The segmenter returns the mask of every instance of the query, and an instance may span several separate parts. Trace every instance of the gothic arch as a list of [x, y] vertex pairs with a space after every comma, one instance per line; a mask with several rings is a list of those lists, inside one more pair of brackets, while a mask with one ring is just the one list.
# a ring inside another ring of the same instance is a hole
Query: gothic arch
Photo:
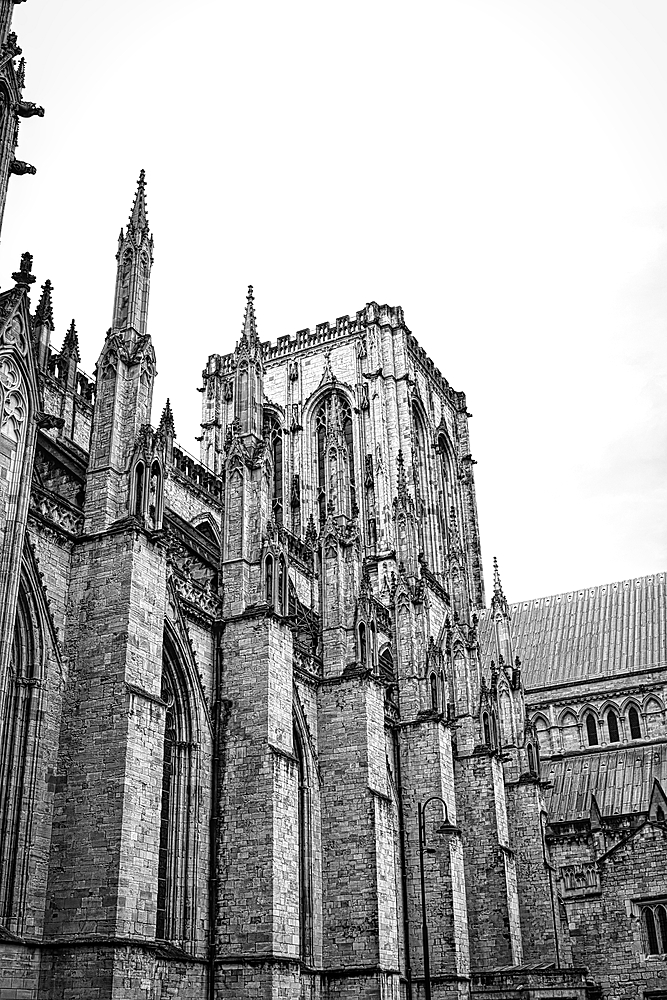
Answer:
[[272, 516], [277, 525], [282, 525], [284, 521], [285, 493], [286, 450], [284, 446], [284, 433], [283, 422], [275, 409], [265, 405], [264, 409], [262, 433], [272, 457], [272, 481], [271, 486], [272, 508]]
[[201, 732], [201, 713], [198, 707], [198, 685], [193, 684], [191, 666], [172, 623], [165, 619], [161, 697], [165, 707], [162, 791], [160, 817], [156, 923], [156, 939], [171, 941], [185, 949], [193, 947], [196, 932], [197, 906], [197, 871], [200, 861], [199, 819], [201, 776], [200, 744]]
[[36, 570], [30, 558], [24, 558], [19, 586], [8, 673], [1, 691], [0, 714], [0, 924], [17, 933], [22, 933], [25, 910], [25, 896], [27, 887], [42, 715], [46, 664], [45, 622], [42, 608], [43, 600]]
[[315, 491], [316, 505], [320, 525], [326, 520], [329, 502], [333, 502], [335, 513], [345, 513], [352, 518], [358, 514], [356, 469], [362, 468], [360, 462], [358, 432], [354, 427], [355, 404], [350, 393], [343, 390], [339, 383], [328, 383], [312, 396], [307, 405], [304, 417], [304, 426], [309, 427], [311, 432], [305, 436], [306, 446], [311, 449], [309, 459]]
[[208, 512], [204, 512], [197, 516], [190, 522], [193, 527], [207, 538], [212, 543], [219, 548], [221, 547], [221, 532], [220, 525], [213, 516]]
[[306, 721], [297, 696], [295, 695], [293, 709], [293, 746], [296, 763], [297, 791], [296, 811], [298, 895], [299, 933], [299, 954], [302, 961], [312, 964], [313, 954], [314, 899], [313, 886], [313, 799], [316, 775], [309, 732]]
[[664, 709], [658, 697], [653, 695], [646, 698], [643, 709], [643, 714], [645, 722], [645, 731], [647, 736], [659, 736], [664, 735], [665, 730], [664, 719]]

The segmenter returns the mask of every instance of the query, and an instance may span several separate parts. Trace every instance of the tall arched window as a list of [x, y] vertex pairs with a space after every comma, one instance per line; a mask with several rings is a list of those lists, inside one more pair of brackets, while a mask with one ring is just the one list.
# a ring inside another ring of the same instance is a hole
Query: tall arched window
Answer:
[[367, 642], [366, 627], [363, 622], [358, 625], [359, 645], [359, 654], [360, 662], [362, 666], [366, 665], [367, 659]]
[[323, 400], [315, 414], [315, 436], [317, 452], [317, 497], [321, 524], [326, 518], [329, 501], [333, 504], [334, 513], [347, 513], [354, 518], [358, 512], [356, 494], [356, 484], [354, 460], [354, 446], [352, 424], [352, 412], [348, 399], [337, 393], [332, 393]]
[[415, 449], [415, 471], [416, 485], [418, 493], [419, 543], [428, 565], [431, 570], [436, 570], [431, 503], [431, 492], [425, 428], [420, 414], [416, 408], [413, 411], [413, 418]]
[[631, 705], [628, 712], [628, 717], [631, 739], [637, 739], [641, 738], [641, 729], [639, 715], [636, 708]]
[[266, 603], [271, 606], [273, 603], [273, 591], [274, 583], [273, 579], [274, 575], [274, 562], [272, 556], [268, 555], [265, 561], [265, 589]]
[[667, 911], [666, 904], [662, 902], [657, 904], [644, 905], [641, 912], [645, 952], [649, 954], [667, 954]]
[[488, 713], [484, 712], [483, 715], [483, 723], [484, 741], [488, 747], [491, 745], [491, 733], [490, 722]]
[[609, 740], [610, 743], [615, 743], [619, 742], [619, 734], [618, 719], [614, 710], [610, 709], [607, 715], [607, 725]]
[[156, 938], [183, 945], [194, 938], [196, 914], [196, 874], [199, 863], [198, 853], [199, 847], [195, 833], [198, 821], [199, 797], [196, 785], [197, 764], [196, 757], [198, 743], [194, 729], [195, 715], [187, 676], [170, 635], [165, 631], [163, 648], [162, 699], [165, 704], [165, 714], [156, 914]]
[[135, 467], [134, 488], [134, 515], [140, 519], [143, 514], [144, 484], [144, 474], [145, 470], [144, 463], [140, 461]]
[[9, 670], [0, 707], [0, 924], [18, 933], [22, 932], [25, 895], [30, 847], [30, 818], [32, 807], [32, 790], [35, 780], [36, 752], [40, 714], [38, 705], [39, 689], [35, 683], [36, 673], [42, 660], [41, 634], [34, 604], [23, 581], [20, 586]]
[[284, 508], [283, 493], [284, 481], [283, 458], [283, 432], [277, 417], [269, 411], [264, 412], [264, 422], [263, 435], [271, 451], [273, 463], [272, 512], [275, 523], [282, 525]]
[[532, 774], [536, 772], [535, 755], [532, 744], [528, 743], [527, 748], [528, 768], [530, 773]]
[[312, 897], [311, 829], [310, 789], [309, 785], [304, 742], [296, 724], [293, 730], [294, 751], [297, 762], [298, 788], [297, 813], [298, 855], [299, 899], [299, 934], [300, 956], [303, 961], [308, 962], [312, 960], [313, 912]]
[[433, 711], [438, 712], [438, 692], [436, 675], [431, 672], [429, 681], [430, 685], [430, 689], [431, 707]]
[[598, 737], [596, 720], [590, 712], [586, 717], [586, 727], [588, 743], [591, 746], [598, 745]]
[[383, 681], [390, 683], [395, 680], [394, 664], [392, 654], [390, 648], [386, 647], [380, 655], [379, 660], [380, 673]]
[[287, 614], [288, 609], [287, 604], [287, 570], [284, 557], [281, 554], [278, 563], [277, 598], [277, 610], [279, 615]]

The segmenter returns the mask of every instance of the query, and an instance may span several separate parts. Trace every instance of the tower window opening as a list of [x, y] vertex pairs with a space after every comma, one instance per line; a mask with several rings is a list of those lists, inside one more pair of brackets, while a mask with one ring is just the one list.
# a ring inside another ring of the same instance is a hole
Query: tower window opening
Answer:
[[273, 461], [272, 510], [272, 515], [277, 525], [283, 525], [284, 498], [283, 493], [283, 480], [284, 476], [283, 461], [283, 435], [281, 427], [276, 417], [271, 412], [265, 412], [264, 419], [263, 435], [269, 446]]
[[281, 556], [279, 560], [278, 567], [277, 595], [278, 613], [282, 615], [286, 613], [286, 605], [287, 577], [285, 559]]
[[586, 727], [588, 742], [590, 746], [598, 745], [598, 737], [596, 721], [592, 714], [589, 713], [586, 718]]
[[437, 680], [435, 674], [432, 673], [430, 676], [430, 687], [431, 707], [433, 711], [438, 711], [438, 701]]
[[272, 556], [267, 556], [265, 562], [265, 586], [266, 602], [269, 606], [273, 604], [273, 584], [274, 564]]
[[359, 640], [359, 648], [360, 664], [365, 665], [367, 661], [367, 648], [366, 627], [364, 623], [360, 623], [358, 628]]
[[491, 746], [491, 733], [489, 715], [485, 712], [483, 715], [483, 724], [484, 740], [487, 746]]
[[610, 744], [619, 742], [619, 733], [618, 720], [616, 714], [613, 710], [609, 710], [607, 717], [607, 725]]
[[628, 712], [628, 720], [629, 722], [631, 739], [641, 739], [641, 729], [639, 717], [637, 710], [634, 706], [631, 706]]
[[139, 462], [136, 467], [135, 472], [135, 486], [134, 509], [134, 513], [136, 517], [141, 517], [143, 513], [144, 476], [144, 466], [143, 462]]

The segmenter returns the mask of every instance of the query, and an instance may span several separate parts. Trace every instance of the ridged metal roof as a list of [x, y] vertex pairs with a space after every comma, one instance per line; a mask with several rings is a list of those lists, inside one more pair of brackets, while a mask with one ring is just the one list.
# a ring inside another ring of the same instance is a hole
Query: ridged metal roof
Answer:
[[[653, 667], [667, 666], [667, 574], [660, 573], [511, 605], [512, 631], [515, 653], [522, 661], [524, 685], [529, 689], [606, 676], [617, 676]], [[480, 645], [485, 666], [494, 657], [492, 624], [490, 610], [480, 612]]]
[[602, 817], [615, 816], [647, 811], [654, 781], [658, 779], [663, 789], [667, 789], [667, 743], [655, 743], [626, 749], [607, 750], [575, 755], [543, 762], [543, 777], [554, 785], [546, 794], [549, 822], [555, 822], [586, 818], [590, 815], [591, 795], [595, 796]]

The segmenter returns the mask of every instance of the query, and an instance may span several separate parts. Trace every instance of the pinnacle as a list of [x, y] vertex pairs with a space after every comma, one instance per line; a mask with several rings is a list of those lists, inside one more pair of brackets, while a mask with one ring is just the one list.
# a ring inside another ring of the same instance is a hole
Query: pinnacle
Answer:
[[142, 168], [138, 179], [136, 192], [130, 217], [130, 226], [136, 230], [148, 229], [147, 205], [146, 200], [146, 189], [145, 172]]
[[160, 420], [159, 427], [162, 431], [169, 434], [173, 437], [175, 433], [174, 419], [169, 397], [167, 398]]
[[497, 559], [494, 555], [493, 561], [494, 573], [493, 585], [494, 589], [494, 595], [500, 598], [504, 598], [503, 590], [499, 572]]
[[35, 325], [47, 325], [52, 333], [54, 329], [52, 298], [52, 283], [48, 278], [42, 286], [42, 291], [40, 299], [35, 312]]
[[249, 343], [257, 340], [256, 322], [254, 308], [253, 285], [248, 286], [246, 307], [244, 317], [242, 337], [247, 339]]
[[78, 337], [74, 319], [72, 319], [70, 326], [65, 336], [61, 353], [75, 358], [78, 363], [80, 359]]

